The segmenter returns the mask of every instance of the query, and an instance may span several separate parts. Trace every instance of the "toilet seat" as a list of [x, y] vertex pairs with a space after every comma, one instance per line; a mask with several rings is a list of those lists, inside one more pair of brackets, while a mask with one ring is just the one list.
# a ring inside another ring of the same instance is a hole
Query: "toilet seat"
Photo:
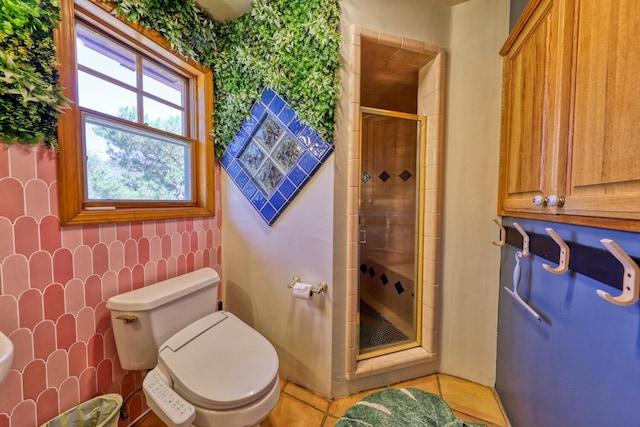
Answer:
[[178, 332], [166, 341], [159, 350], [159, 363], [165, 367], [174, 383], [173, 388], [180, 395], [194, 405], [209, 409], [222, 410], [241, 407], [259, 399], [273, 388], [273, 384], [278, 381], [278, 359], [276, 351], [268, 340], [229, 312], [218, 311], [202, 318]]

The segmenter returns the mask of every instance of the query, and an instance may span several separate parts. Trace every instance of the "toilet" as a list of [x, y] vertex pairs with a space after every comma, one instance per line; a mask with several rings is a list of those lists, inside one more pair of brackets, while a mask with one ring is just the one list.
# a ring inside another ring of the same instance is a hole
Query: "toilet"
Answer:
[[122, 368], [126, 370], [149, 370], [143, 381], [143, 389], [149, 406], [168, 426], [215, 426], [234, 427], [255, 426], [268, 416], [278, 400], [280, 389], [278, 374], [279, 363], [277, 354], [272, 344], [263, 336], [229, 312], [215, 310], [220, 278], [216, 271], [210, 268], [204, 268], [199, 270], [110, 298], [107, 303], [111, 316], [117, 352]]

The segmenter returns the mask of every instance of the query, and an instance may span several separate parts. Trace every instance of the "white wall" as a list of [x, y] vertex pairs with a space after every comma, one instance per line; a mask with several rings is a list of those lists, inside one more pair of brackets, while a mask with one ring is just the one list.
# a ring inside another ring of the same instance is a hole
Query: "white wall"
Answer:
[[443, 256], [440, 371], [491, 386], [495, 384], [497, 320], [500, 250], [491, 244], [498, 234], [492, 219], [496, 218], [500, 128], [502, 62], [498, 52], [508, 35], [509, 0], [473, 0], [452, 7], [450, 44], [447, 48], [449, 53], [446, 148], [445, 155], [445, 187], [442, 243]]
[[448, 45], [450, 7], [440, 6], [431, 2], [422, 0], [342, 0], [341, 5], [341, 15], [343, 31], [348, 34], [349, 25], [356, 24], [367, 28], [424, 41], [435, 45], [444, 46]]
[[[224, 171], [222, 173], [222, 277], [225, 307], [260, 332], [275, 346], [279, 356], [281, 376], [325, 396], [330, 396], [331, 326], [334, 294], [332, 285], [333, 207], [333, 160], [331, 156], [271, 227], [265, 223]], [[292, 298], [292, 291], [286, 287], [293, 276], [298, 276], [305, 282], [316, 284], [324, 281], [329, 283], [330, 292], [307, 301]]]

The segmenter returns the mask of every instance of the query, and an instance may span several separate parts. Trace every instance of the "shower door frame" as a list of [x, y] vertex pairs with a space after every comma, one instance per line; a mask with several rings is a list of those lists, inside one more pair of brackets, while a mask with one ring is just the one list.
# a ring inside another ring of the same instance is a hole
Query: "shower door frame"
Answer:
[[[400, 119], [415, 121], [419, 126], [419, 138], [416, 138], [416, 176], [417, 183], [416, 187], [415, 230], [416, 239], [414, 243], [415, 248], [414, 259], [414, 296], [413, 341], [387, 346], [382, 348], [364, 353], [360, 353], [360, 310], [358, 309], [356, 320], [358, 335], [356, 354], [356, 360], [360, 361], [421, 346], [422, 342], [421, 331], [422, 327], [423, 265], [424, 235], [425, 172], [425, 154], [426, 150], [427, 118], [421, 115], [381, 109], [364, 106], [360, 106], [359, 111], [360, 130], [359, 141], [359, 170], [362, 174], [363, 154], [363, 139], [364, 135], [363, 120], [363, 114], [371, 114]], [[362, 186], [363, 182], [359, 179], [358, 190], [358, 215], [361, 216]], [[358, 244], [358, 257], [360, 260], [360, 244]], [[360, 298], [360, 286], [358, 286], [358, 298]]]
[[[338, 343], [334, 360], [339, 360], [344, 357], [344, 375], [352, 392], [370, 388], [375, 384], [389, 384], [438, 372], [438, 350], [440, 335], [441, 258], [442, 254], [441, 235], [442, 204], [444, 181], [443, 173], [445, 144], [447, 69], [446, 49], [424, 41], [396, 35], [353, 24], [350, 28], [350, 37], [347, 43], [349, 65], [345, 70], [346, 93], [342, 98], [343, 107], [348, 121], [344, 135], [346, 142], [344, 151], [337, 149], [338, 159], [344, 162], [336, 165], [337, 176], [344, 178], [347, 187], [339, 187], [346, 200], [345, 231], [344, 247], [336, 247], [336, 252], [344, 256], [344, 281], [346, 289], [344, 312], [334, 310], [337, 321], [335, 331], [338, 337], [344, 336], [344, 347]], [[384, 48], [372, 56], [379, 59], [388, 59], [389, 54], [398, 53], [414, 58], [432, 57], [432, 61], [422, 67], [418, 72], [417, 113], [427, 117], [425, 165], [424, 173], [426, 185], [425, 190], [423, 272], [422, 295], [423, 303], [421, 312], [422, 318], [421, 346], [365, 360], [357, 361], [357, 326], [359, 265], [358, 260], [358, 221], [359, 149], [361, 90], [361, 79], [364, 66], [361, 46], [366, 42]], [[343, 374], [336, 371], [333, 378], [339, 378]], [[343, 280], [339, 274], [337, 284]], [[341, 371], [339, 361], [337, 369]]]

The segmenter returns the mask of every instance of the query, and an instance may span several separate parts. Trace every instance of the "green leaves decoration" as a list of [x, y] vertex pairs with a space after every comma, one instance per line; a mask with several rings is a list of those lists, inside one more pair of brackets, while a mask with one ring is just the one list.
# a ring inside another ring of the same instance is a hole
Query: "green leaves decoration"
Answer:
[[[339, 84], [338, 78], [340, 33], [339, 28], [339, 0], [254, 0], [251, 12], [226, 23], [216, 23], [191, 0], [115, 0], [117, 12], [133, 22], [137, 22], [162, 34], [176, 51], [212, 69], [214, 73], [215, 96], [213, 136], [216, 142], [216, 156], [221, 157], [264, 87], [271, 87], [287, 100], [303, 121], [311, 125], [325, 141], [333, 141], [334, 120]], [[51, 30], [60, 19], [58, 0], [0, 0], [0, 138], [6, 143], [16, 142], [31, 144], [42, 142], [49, 147], [57, 147], [57, 118], [67, 101], [58, 85], [55, 51]]]
[[393, 388], [371, 394], [355, 404], [336, 422], [336, 427], [353, 427], [374, 426], [397, 427], [413, 426], [436, 427], [487, 427], [483, 424], [477, 424], [457, 419], [448, 405], [440, 396], [414, 388], [405, 388], [397, 389]]
[[223, 24], [213, 22], [199, 9], [193, 0], [115, 0], [117, 11], [132, 21], [138, 22], [163, 34], [178, 52], [212, 69], [214, 73], [215, 96], [213, 136], [216, 142], [216, 156], [220, 157], [231, 142], [264, 87], [271, 87], [287, 100], [303, 121], [311, 125], [325, 141], [333, 141], [334, 118], [339, 86], [338, 78], [340, 33], [339, 28], [339, 0], [255, 0], [249, 13]]
[[116, 0], [115, 12], [124, 16], [131, 22], [135, 22], [159, 32], [170, 42], [172, 48], [184, 56], [195, 60], [208, 67], [213, 63], [216, 47], [215, 24], [204, 11], [198, 8], [194, 0]]
[[58, 86], [58, 76], [55, 68], [57, 61], [51, 28], [56, 27], [59, 20], [59, 2], [55, 0], [0, 0], [0, 139], [7, 144], [15, 142], [26, 144], [37, 144], [43, 142], [46, 146], [57, 148], [57, 118], [67, 102]]

